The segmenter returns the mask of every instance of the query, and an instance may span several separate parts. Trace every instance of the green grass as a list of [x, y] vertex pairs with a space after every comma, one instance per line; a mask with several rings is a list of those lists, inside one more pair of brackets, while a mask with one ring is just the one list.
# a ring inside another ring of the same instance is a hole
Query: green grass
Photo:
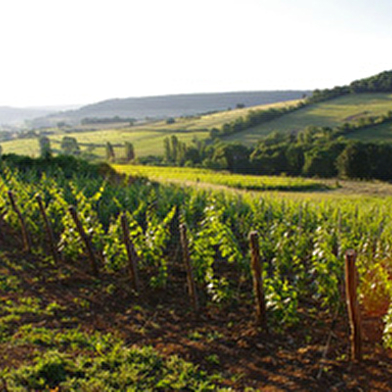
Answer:
[[[254, 145], [261, 137], [265, 136], [274, 131], [287, 132], [297, 132], [310, 125], [333, 127], [348, 122], [355, 121], [362, 117], [382, 115], [392, 109], [392, 94], [379, 93], [367, 94], [348, 95], [336, 99], [312, 105], [299, 110], [272, 121], [236, 134], [223, 138], [227, 141], [238, 141], [248, 145]], [[367, 135], [368, 139], [372, 139], [371, 132], [369, 128]], [[382, 139], [382, 134], [379, 132], [378, 138]]]
[[[20, 332], [23, 338], [27, 334], [28, 339], [18, 339], [26, 345], [26, 341], [38, 349], [47, 348], [44, 353], [39, 352], [32, 358], [32, 362], [21, 366], [17, 369], [6, 369], [1, 373], [4, 383], [9, 390], [36, 390], [45, 391], [54, 390], [73, 391], [77, 390], [94, 391], [103, 391], [128, 390], [132, 391], [163, 390], [230, 390], [218, 387], [214, 382], [214, 378], [201, 371], [194, 365], [175, 356], [165, 359], [154, 351], [151, 347], [135, 348], [126, 348], [123, 342], [117, 341], [111, 335], [90, 336], [77, 330], [65, 331], [55, 331], [44, 328], [26, 328]], [[73, 348], [65, 351], [58, 351], [59, 342], [66, 342], [68, 347]], [[84, 352], [77, 352], [84, 348]]]
[[147, 177], [153, 180], [173, 181], [187, 183], [202, 183], [226, 186], [231, 188], [251, 190], [270, 190], [293, 191], [322, 190], [327, 188], [323, 183], [313, 180], [301, 178], [296, 178], [280, 176], [262, 176], [250, 175], [232, 174], [225, 172], [218, 172], [210, 170], [189, 168], [171, 167], [142, 166], [132, 165], [112, 165], [118, 171], [130, 175]]

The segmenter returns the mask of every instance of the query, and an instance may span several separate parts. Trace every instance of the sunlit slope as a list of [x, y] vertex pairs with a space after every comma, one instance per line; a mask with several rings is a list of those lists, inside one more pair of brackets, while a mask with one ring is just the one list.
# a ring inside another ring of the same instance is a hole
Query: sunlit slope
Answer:
[[204, 169], [176, 167], [141, 166], [140, 165], [112, 165], [115, 170], [128, 175], [148, 177], [149, 179], [167, 182], [175, 181], [174, 182], [193, 185], [200, 183], [238, 189], [253, 190], [295, 191], [324, 190], [328, 188], [325, 184], [311, 179], [276, 176], [243, 175], [224, 172], [217, 172], [212, 170]]
[[[88, 150], [102, 158], [105, 158], [105, 146], [108, 141], [118, 148], [126, 142], [132, 142], [135, 149], [136, 155], [140, 157], [150, 155], [163, 155], [163, 139], [168, 136], [175, 135], [183, 142], [190, 143], [196, 138], [201, 139], [205, 138], [209, 136], [209, 131], [213, 128], [220, 128], [224, 124], [232, 121], [241, 116], [245, 117], [250, 110], [257, 110], [294, 105], [299, 101], [295, 100], [240, 109], [228, 110], [210, 114], [180, 118], [175, 119], [174, 123], [168, 125], [167, 121], [159, 121], [133, 126], [123, 126], [120, 128], [100, 129], [88, 131], [88, 127], [81, 127], [74, 131], [67, 129], [66, 131], [56, 130], [54, 134], [48, 136], [52, 143], [52, 147], [55, 152], [60, 149], [60, 144], [63, 137], [67, 136], [76, 138], [82, 150]], [[4, 153], [15, 153], [34, 156], [39, 156], [38, 140], [35, 138], [30, 139], [18, 139], [1, 143]]]
[[[90, 152], [103, 158], [105, 157], [105, 146], [108, 141], [114, 145], [115, 149], [120, 149], [120, 145], [124, 145], [127, 141], [133, 143], [137, 156], [156, 155], [163, 155], [163, 139], [168, 136], [176, 134], [180, 140], [189, 143], [195, 138], [203, 139], [208, 136], [208, 131], [204, 131], [190, 130], [185, 132], [171, 129], [142, 128], [134, 127], [134, 128], [118, 130], [118, 129], [95, 131], [79, 133], [79, 132], [63, 134], [50, 135], [51, 146], [55, 153], [60, 151], [61, 140], [64, 136], [75, 137], [80, 145], [81, 150], [89, 150]], [[37, 137], [30, 139], [17, 139], [0, 143], [3, 149], [3, 153], [14, 153], [24, 155], [39, 156], [39, 145]]]
[[[351, 94], [331, 100], [311, 105], [289, 114], [287, 114], [277, 119], [233, 135], [223, 138], [227, 141], [239, 141], [248, 145], [253, 145], [262, 137], [274, 131], [287, 132], [297, 132], [310, 125], [333, 127], [348, 122], [356, 121], [362, 117], [382, 115], [392, 109], [392, 94], [386, 93], [364, 93], [360, 94]], [[392, 139], [392, 135], [388, 132], [389, 127], [385, 126], [380, 126], [380, 130], [374, 133], [375, 139], [380, 140], [385, 140], [384, 135]], [[369, 140], [373, 138], [373, 129], [369, 129], [361, 134]], [[349, 137], [356, 138], [362, 138], [360, 133], [354, 133]]]

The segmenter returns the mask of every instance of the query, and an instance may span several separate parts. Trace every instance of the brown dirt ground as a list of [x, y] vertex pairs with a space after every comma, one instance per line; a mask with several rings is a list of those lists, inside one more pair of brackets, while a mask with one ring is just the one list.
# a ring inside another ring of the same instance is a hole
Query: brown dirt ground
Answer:
[[[282, 333], [260, 331], [255, 325], [253, 304], [250, 295], [229, 305], [219, 305], [203, 304], [198, 313], [192, 312], [187, 295], [185, 274], [180, 264], [171, 266], [169, 283], [165, 289], [152, 289], [143, 284], [141, 294], [137, 296], [130, 291], [126, 274], [102, 275], [98, 280], [89, 274], [87, 260], [82, 260], [77, 264], [69, 264], [58, 267], [33, 268], [22, 270], [11, 270], [8, 263], [6, 268], [0, 258], [0, 267], [18, 276], [23, 282], [23, 296], [39, 296], [44, 303], [56, 302], [66, 307], [65, 315], [69, 316], [69, 322], [60, 321], [58, 317], [40, 317], [19, 321], [47, 327], [66, 328], [79, 326], [82, 330], [91, 331], [112, 332], [122, 337], [129, 346], [151, 345], [164, 355], [175, 354], [198, 365], [210, 373], [221, 373], [225, 379], [224, 385], [231, 387], [236, 391], [243, 391], [247, 387], [268, 391], [392, 391], [392, 353], [383, 349], [381, 343], [383, 325], [381, 317], [363, 316], [363, 362], [353, 363], [350, 359], [349, 328], [345, 313], [333, 320], [331, 316], [323, 312], [310, 317], [303, 304], [303, 317], [299, 325]], [[32, 354], [31, 346], [12, 346], [4, 342], [0, 347], [0, 367], [16, 367], [27, 361]], [[42, 264], [37, 256], [21, 254], [20, 246], [1, 236], [0, 248], [4, 256], [16, 262], [22, 259], [36, 265]], [[14, 299], [22, 294], [0, 292], [1, 300]], [[79, 307], [74, 298], [82, 298], [90, 304], [87, 308]], [[141, 275], [141, 281], [147, 281], [146, 276]], [[111, 284], [112, 290], [103, 290]]]

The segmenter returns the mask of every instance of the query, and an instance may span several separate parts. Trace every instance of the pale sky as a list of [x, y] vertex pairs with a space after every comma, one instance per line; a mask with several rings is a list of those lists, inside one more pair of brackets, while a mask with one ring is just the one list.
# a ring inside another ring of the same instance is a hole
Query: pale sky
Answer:
[[24, 107], [45, 105], [88, 104], [106, 99], [184, 93], [328, 88], [392, 69], [392, 1], [386, 0], [170, 0], [0, 0], [0, 105]]

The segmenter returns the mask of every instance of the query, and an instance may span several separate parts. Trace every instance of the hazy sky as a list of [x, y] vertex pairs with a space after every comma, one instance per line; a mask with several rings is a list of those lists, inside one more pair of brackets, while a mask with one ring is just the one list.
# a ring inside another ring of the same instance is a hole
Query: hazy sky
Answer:
[[171, 0], [0, 0], [0, 105], [27, 106], [91, 103], [112, 98], [182, 93], [290, 89], [308, 89], [333, 87], [392, 68], [392, 1], [386, 0]]

